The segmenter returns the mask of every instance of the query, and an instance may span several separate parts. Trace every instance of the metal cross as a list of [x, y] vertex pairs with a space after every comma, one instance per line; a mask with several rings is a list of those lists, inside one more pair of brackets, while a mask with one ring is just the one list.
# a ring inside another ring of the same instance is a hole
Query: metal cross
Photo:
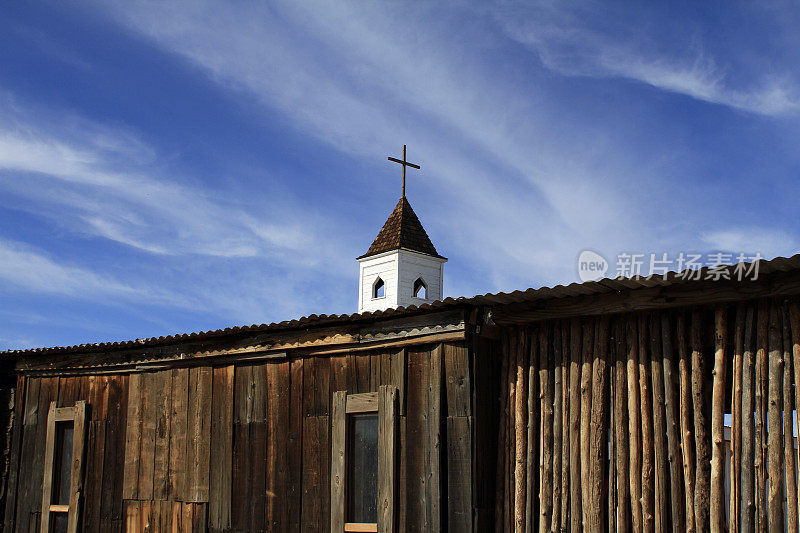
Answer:
[[420, 166], [410, 163], [406, 161], [406, 145], [403, 145], [403, 155], [402, 160], [397, 159], [389, 156], [387, 160], [398, 163], [402, 165], [402, 197], [405, 198], [406, 178], [406, 167], [408, 166], [416, 169], [420, 169]]

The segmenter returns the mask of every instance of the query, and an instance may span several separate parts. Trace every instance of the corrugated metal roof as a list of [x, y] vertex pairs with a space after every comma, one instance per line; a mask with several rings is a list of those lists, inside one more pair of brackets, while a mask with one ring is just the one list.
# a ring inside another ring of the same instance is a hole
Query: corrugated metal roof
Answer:
[[[200, 340], [237, 334], [299, 329], [390, 318], [464, 306], [496, 306], [550, 299], [609, 293], [633, 289], [698, 282], [693, 279], [686, 279], [686, 273], [695, 271], [684, 271], [680, 273], [672, 272], [653, 278], [625, 278], [619, 279], [605, 278], [601, 280], [506, 292], [490, 293], [469, 297], [447, 298], [418, 306], [399, 307], [382, 311], [338, 315], [314, 314], [297, 319], [266, 324], [230, 327], [222, 329], [114, 342], [92, 343], [69, 346], [49, 347], [1, 351], [1, 355], [50, 354], [64, 352], [98, 351], [167, 344], [195, 340]], [[764, 260], [759, 261], [758, 270], [759, 275], [796, 270], [800, 270], [800, 253], [788, 258], [778, 257], [768, 261]], [[709, 269], [705, 267], [695, 277], [704, 278]], [[732, 265], [727, 268], [732, 272], [738, 265]]]

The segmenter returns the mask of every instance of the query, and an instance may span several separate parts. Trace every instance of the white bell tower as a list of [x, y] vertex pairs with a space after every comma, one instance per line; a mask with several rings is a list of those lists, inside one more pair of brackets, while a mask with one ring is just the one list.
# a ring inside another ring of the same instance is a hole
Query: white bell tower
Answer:
[[405, 195], [405, 167], [421, 168], [406, 161], [406, 145], [403, 146], [403, 160], [388, 157], [392, 161], [403, 164], [403, 186], [401, 198], [366, 254], [358, 258], [359, 264], [359, 289], [358, 312], [376, 311], [403, 306], [418, 305], [443, 299], [443, 266], [447, 259], [438, 254]]

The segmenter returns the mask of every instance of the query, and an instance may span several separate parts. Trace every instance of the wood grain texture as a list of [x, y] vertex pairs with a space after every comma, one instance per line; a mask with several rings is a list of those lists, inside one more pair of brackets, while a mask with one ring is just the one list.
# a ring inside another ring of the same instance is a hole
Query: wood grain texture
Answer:
[[692, 311], [690, 331], [691, 331], [691, 341], [692, 394], [695, 436], [696, 464], [696, 480], [694, 500], [696, 527], [700, 532], [710, 528], [710, 461], [711, 457], [709, 428], [708, 419], [705, 412], [705, 372], [706, 364], [704, 355], [702, 334], [703, 330], [702, 313], [696, 309]]
[[769, 314], [768, 352], [769, 359], [768, 420], [768, 489], [767, 494], [768, 516], [768, 527], [770, 531], [782, 531], [784, 527], [783, 496], [783, 474], [784, 464], [782, 426], [783, 396], [782, 390], [784, 367], [782, 345], [781, 318], [778, 312], [777, 306], [774, 302], [770, 305]]
[[752, 414], [755, 409], [755, 397], [754, 356], [753, 341], [754, 309], [753, 305], [746, 305], [743, 332], [741, 336], [737, 335], [737, 343], [742, 342], [741, 351], [743, 355], [742, 392], [742, 412], [749, 415], [742, 418], [742, 437], [741, 460], [742, 465], [747, 465], [741, 469], [741, 501], [740, 526], [743, 531], [752, 531], [755, 527], [755, 505], [754, 486], [755, 480], [753, 467], [755, 458], [754, 440], [755, 422]]
[[672, 528], [673, 532], [678, 533], [686, 530], [683, 475], [683, 467], [681, 457], [681, 446], [679, 422], [679, 396], [678, 359], [675, 348], [675, 334], [671, 315], [667, 313], [661, 313], [661, 320], [663, 371], [663, 377], [665, 397], [665, 420], [667, 436], [670, 489], [670, 505]]
[[580, 462], [583, 481], [581, 485], [582, 499], [583, 523], [582, 527], [587, 528], [589, 523], [588, 518], [592, 504], [590, 497], [590, 485], [587, 475], [590, 470], [590, 428], [592, 404], [592, 390], [591, 386], [592, 376], [592, 356], [595, 332], [592, 321], [584, 321], [582, 330], [582, 354], [580, 419]]
[[710, 530], [714, 533], [718, 533], [726, 529], [725, 516], [724, 463], [725, 455], [724, 421], [725, 407], [726, 358], [727, 338], [727, 308], [718, 306], [715, 310], [715, 350], [713, 374], [711, 430], [712, 448], [710, 484]]
[[582, 525], [582, 513], [581, 454], [580, 438], [581, 434], [581, 401], [582, 357], [581, 348], [582, 344], [581, 331], [581, 325], [578, 319], [571, 319], [570, 324], [570, 375], [569, 400], [570, 412], [569, 416], [570, 438], [570, 495], [569, 499], [570, 507], [570, 529], [577, 532]]
[[767, 474], [765, 449], [767, 442], [767, 430], [766, 425], [767, 407], [766, 403], [767, 361], [768, 326], [769, 322], [769, 305], [764, 299], [758, 302], [756, 330], [755, 395], [756, 410], [755, 423], [755, 457], [754, 461], [755, 479], [755, 525], [757, 531], [765, 531], [768, 525], [767, 520], [766, 496], [767, 488]]
[[210, 429], [212, 398], [212, 367], [196, 367], [189, 370], [189, 392], [187, 434], [186, 472], [186, 485], [185, 502], [208, 503], [210, 482]]
[[638, 315], [638, 330], [639, 382], [641, 409], [641, 448], [642, 452], [641, 475], [642, 530], [646, 532], [655, 531], [655, 474], [653, 434], [653, 414], [651, 383], [651, 362], [648, 347], [648, 329], [647, 315]]
[[668, 456], [667, 451], [665, 413], [665, 394], [663, 376], [663, 345], [660, 316], [656, 315], [649, 315], [649, 337], [650, 343], [649, 350], [651, 374], [654, 457], [655, 515], [655, 529], [658, 533], [667, 530], [668, 507], [668, 495], [669, 491], [667, 473]]
[[[331, 493], [330, 497], [331, 505], [331, 531], [343, 531], [346, 519], [345, 515], [346, 495], [346, 415], [347, 390], [334, 391], [331, 412]], [[383, 501], [379, 495], [379, 503]], [[384, 507], [380, 504], [379, 508]], [[379, 460], [379, 469], [381, 465]]]
[[232, 470], [233, 448], [233, 419], [235, 367], [231, 365], [213, 368], [212, 386], [211, 440], [210, 445], [211, 454], [214, 464], [210, 471], [210, 488], [208, 512], [209, 526], [213, 529], [223, 529], [231, 527]]
[[794, 446], [793, 427], [793, 419], [791, 412], [794, 406], [793, 389], [793, 376], [791, 344], [791, 330], [788, 309], [781, 304], [779, 311], [782, 318], [782, 343], [784, 367], [783, 382], [783, 424], [784, 446], [784, 477], [787, 513], [786, 518], [787, 527], [789, 531], [798, 531], [798, 494], [796, 478], [796, 452]]
[[[396, 499], [397, 475], [397, 455], [398, 435], [397, 431], [398, 407], [398, 393], [395, 387], [388, 385], [381, 385], [379, 389], [379, 404], [378, 408], [379, 424], [378, 442], [379, 446], [378, 469], [378, 510], [377, 531], [381, 533], [392, 533], [396, 530], [397, 522], [397, 503]], [[453, 478], [454, 487], [458, 487], [458, 477]], [[453, 502], [457, 504], [461, 500], [457, 499]], [[331, 531], [339, 531], [333, 528], [333, 520]], [[454, 520], [458, 515], [453, 515]], [[338, 449], [334, 445], [333, 450]]]

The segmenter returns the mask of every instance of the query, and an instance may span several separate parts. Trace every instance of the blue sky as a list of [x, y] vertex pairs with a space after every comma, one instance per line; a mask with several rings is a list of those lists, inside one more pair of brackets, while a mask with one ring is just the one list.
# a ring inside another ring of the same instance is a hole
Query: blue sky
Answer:
[[126, 2], [5, 2], [0, 5], [0, 349], [116, 340], [283, 320], [308, 314], [354, 312], [357, 304], [357, 256], [363, 254], [400, 196], [400, 169], [385, 160], [409, 145], [409, 159], [423, 168], [409, 173], [408, 196], [439, 252], [451, 259], [445, 267], [445, 295], [456, 296], [574, 282], [578, 253], [589, 248], [611, 259], [620, 252], [661, 253], [728, 251], [786, 256], [798, 252], [798, 194], [800, 190], [800, 9], [783, 3], [475, 2]]

